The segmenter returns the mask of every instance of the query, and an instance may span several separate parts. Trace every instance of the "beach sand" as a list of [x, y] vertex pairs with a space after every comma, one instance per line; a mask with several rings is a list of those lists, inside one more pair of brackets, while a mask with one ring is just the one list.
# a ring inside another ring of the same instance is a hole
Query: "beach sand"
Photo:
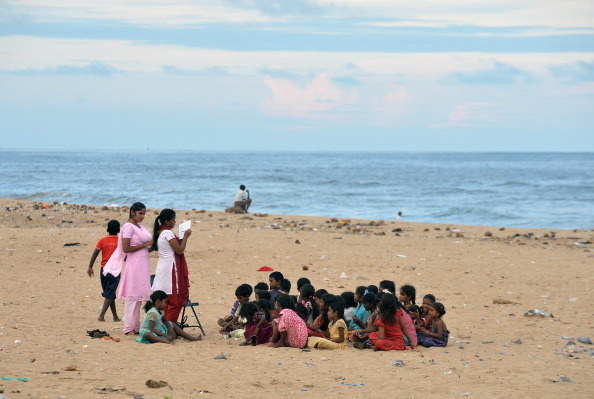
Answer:
[[[564, 337], [593, 337], [593, 231], [554, 230], [555, 238], [546, 230], [396, 222], [380, 223], [353, 219], [343, 227], [329, 217], [231, 215], [219, 212], [178, 211], [177, 220], [193, 219], [193, 233], [186, 251], [191, 281], [191, 299], [200, 302], [200, 316], [207, 334], [203, 342], [178, 341], [176, 345], [143, 345], [122, 334], [122, 322], [96, 321], [102, 300], [96, 261], [94, 278], [87, 277], [87, 266], [97, 240], [105, 235], [106, 222], [113, 218], [125, 223], [128, 211], [97, 206], [58, 205], [36, 210], [33, 201], [0, 200], [2, 215], [0, 226], [1, 251], [0, 364], [1, 376], [30, 378], [28, 382], [0, 380], [0, 390], [9, 398], [165, 398], [228, 397], [232, 398], [293, 396], [304, 397], [352, 396], [417, 398], [470, 397], [527, 397], [582, 398], [594, 396], [592, 372], [594, 346], [577, 342], [570, 346]], [[421, 348], [410, 351], [377, 352], [348, 349], [331, 351], [239, 347], [240, 341], [220, 337], [216, 320], [229, 312], [237, 285], [268, 280], [268, 273], [255, 271], [263, 265], [281, 271], [295, 286], [298, 277], [308, 277], [316, 288], [324, 288], [336, 294], [385, 279], [394, 280], [398, 286], [409, 282], [417, 288], [418, 299], [430, 292], [446, 305], [445, 321], [451, 333], [448, 348]], [[122, 339], [118, 342], [92, 339], [85, 331], [98, 328]], [[149, 379], [166, 381], [172, 388], [148, 388], [144, 383]], [[535, 308], [547, 313], [546, 317], [527, 317], [523, 313]], [[156, 215], [150, 209], [143, 225], [150, 229]], [[391, 366], [399, 358], [405, 363], [403, 367]], [[150, 263], [154, 271], [157, 256], [153, 253]], [[123, 303], [118, 301], [119, 315], [123, 316]], [[226, 360], [212, 359], [221, 354], [228, 356]]]

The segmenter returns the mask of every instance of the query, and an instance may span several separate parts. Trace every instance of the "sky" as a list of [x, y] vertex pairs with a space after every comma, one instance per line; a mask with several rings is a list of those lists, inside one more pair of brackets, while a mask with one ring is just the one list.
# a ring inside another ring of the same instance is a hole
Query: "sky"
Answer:
[[461, 1], [437, 0], [412, 1], [392, 0], [176, 0], [0, 0], [0, 147], [6, 149], [188, 150], [225, 151], [261, 150], [306, 151], [594, 151], [594, 2], [590, 0], [487, 0]]

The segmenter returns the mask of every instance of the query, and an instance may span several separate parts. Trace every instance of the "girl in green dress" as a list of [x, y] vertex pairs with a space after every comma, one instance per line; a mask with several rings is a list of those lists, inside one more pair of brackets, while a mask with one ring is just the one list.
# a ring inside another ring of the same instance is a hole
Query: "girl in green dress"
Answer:
[[202, 336], [193, 336], [184, 331], [175, 323], [168, 321], [163, 318], [163, 312], [167, 307], [168, 296], [164, 291], [158, 290], [151, 294], [149, 302], [147, 301], [144, 308], [147, 313], [142, 323], [140, 330], [140, 337], [137, 341], [143, 343], [159, 343], [174, 344], [173, 340], [178, 337], [182, 337], [190, 341], [196, 341], [201, 340]]

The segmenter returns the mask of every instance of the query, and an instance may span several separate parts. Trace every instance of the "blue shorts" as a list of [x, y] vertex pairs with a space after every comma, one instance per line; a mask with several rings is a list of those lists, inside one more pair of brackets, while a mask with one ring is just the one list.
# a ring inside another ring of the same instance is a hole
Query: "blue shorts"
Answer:
[[100, 273], [100, 278], [101, 284], [103, 291], [102, 296], [107, 299], [111, 299], [112, 300], [116, 298], [116, 291], [119, 284], [120, 278], [120, 274], [116, 277], [109, 273], [107, 275], [103, 275], [103, 271], [101, 269]]

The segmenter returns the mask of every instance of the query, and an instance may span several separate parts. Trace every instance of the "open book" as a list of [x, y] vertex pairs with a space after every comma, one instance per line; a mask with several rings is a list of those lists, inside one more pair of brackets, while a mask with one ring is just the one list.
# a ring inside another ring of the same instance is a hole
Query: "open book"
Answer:
[[191, 220], [189, 220], [184, 222], [179, 225], [179, 238], [182, 239], [183, 239], [184, 235], [187, 230], [191, 228]]

